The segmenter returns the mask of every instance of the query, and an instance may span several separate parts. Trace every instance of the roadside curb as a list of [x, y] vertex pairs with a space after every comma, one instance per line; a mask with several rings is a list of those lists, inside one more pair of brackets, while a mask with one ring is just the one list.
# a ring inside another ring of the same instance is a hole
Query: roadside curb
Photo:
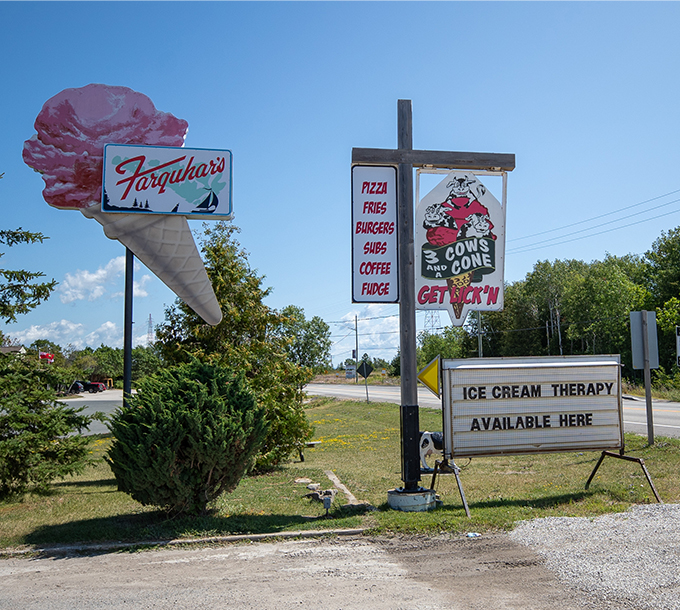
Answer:
[[169, 547], [191, 544], [208, 544], [231, 543], [246, 541], [255, 542], [276, 539], [311, 538], [330, 536], [361, 536], [367, 528], [348, 529], [316, 530], [288, 531], [275, 533], [250, 534], [219, 536], [201, 538], [158, 540], [131, 542], [115, 542], [96, 544], [68, 545], [60, 545], [20, 549], [0, 548], [0, 557], [18, 556], [31, 554], [50, 555], [62, 555], [66, 554], [124, 550], [139, 547]]

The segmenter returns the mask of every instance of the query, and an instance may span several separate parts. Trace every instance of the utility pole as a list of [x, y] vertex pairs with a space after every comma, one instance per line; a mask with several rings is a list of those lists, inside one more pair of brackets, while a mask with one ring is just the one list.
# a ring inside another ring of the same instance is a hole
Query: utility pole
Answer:
[[359, 384], [358, 383], [358, 374], [359, 352], [358, 326], [358, 318], [355, 314], [355, 383]]
[[[413, 179], [413, 165], [408, 162], [400, 162], [398, 166], [398, 216], [400, 311], [401, 397], [400, 419], [402, 436], [401, 454], [402, 458], [402, 478], [405, 492], [418, 491], [420, 478], [419, 434], [419, 419], [417, 386], [415, 295], [414, 224]], [[412, 151], [412, 108], [410, 100], [398, 100], [398, 150], [403, 151]]]

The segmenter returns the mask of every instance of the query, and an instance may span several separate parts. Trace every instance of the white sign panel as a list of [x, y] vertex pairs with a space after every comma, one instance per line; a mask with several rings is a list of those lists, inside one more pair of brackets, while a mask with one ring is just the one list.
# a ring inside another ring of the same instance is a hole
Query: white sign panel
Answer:
[[399, 301], [398, 270], [397, 189], [396, 168], [392, 166], [353, 166], [352, 172], [352, 302], [383, 303], [394, 303]]
[[104, 184], [101, 209], [106, 212], [172, 214], [186, 216], [190, 218], [227, 220], [233, 218], [232, 201], [232, 153], [227, 150], [217, 150], [107, 144], [104, 153]]
[[623, 447], [620, 356], [615, 355], [521, 358], [481, 358], [443, 361], [444, 391], [444, 433], [445, 455], [452, 458], [478, 456], [596, 450], [615, 450]]
[[415, 224], [416, 309], [442, 309], [448, 311], [453, 325], [462, 326], [469, 310], [503, 310], [505, 231], [505, 209], [472, 172], [453, 171], [417, 204]]

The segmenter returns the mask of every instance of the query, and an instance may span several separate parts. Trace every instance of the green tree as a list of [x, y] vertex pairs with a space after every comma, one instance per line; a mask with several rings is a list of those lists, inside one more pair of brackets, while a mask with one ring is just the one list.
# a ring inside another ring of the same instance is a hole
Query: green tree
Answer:
[[[45, 277], [45, 273], [26, 271], [11, 271], [7, 269], [0, 269], [0, 318], [6, 322], [16, 322], [18, 315], [27, 313], [48, 299], [57, 283], [54, 279], [48, 282], [36, 282], [40, 277]], [[40, 243], [49, 238], [40, 233], [25, 231], [20, 227], [15, 230], [8, 229], [0, 230], [0, 244], [10, 247], [20, 244], [31, 244]], [[1, 179], [6, 174], [0, 174]], [[4, 255], [1, 251], [0, 258]]]
[[97, 359], [94, 350], [88, 346], [81, 350], [69, 350], [66, 356], [68, 361], [71, 365], [75, 372], [75, 376], [78, 378], [82, 378], [91, 379], [97, 368]]
[[[7, 323], [16, 321], [18, 315], [28, 313], [42, 302], [47, 300], [57, 283], [54, 279], [48, 282], [36, 282], [40, 278], [45, 277], [45, 273], [22, 270], [15, 271], [0, 268], [0, 318]], [[28, 244], [41, 243], [47, 238], [42, 233], [25, 231], [20, 228], [16, 230], [0, 230], [0, 244], [10, 247], [20, 244]], [[4, 253], [0, 253], [1, 258]]]
[[29, 358], [0, 354], [0, 498], [22, 493], [32, 485], [43, 491], [53, 479], [80, 472], [89, 462], [91, 438], [79, 435], [94, 419], [101, 419], [102, 415], [86, 416], [82, 414], [84, 408], [73, 408], [57, 401], [55, 388], [68, 382], [64, 370]]
[[535, 308], [536, 321], [540, 327], [539, 335], [544, 346], [543, 354], [562, 354], [567, 353], [564, 344], [565, 330], [570, 321], [565, 315], [564, 299], [565, 292], [574, 278], [584, 273], [588, 265], [582, 261], [573, 259], [568, 260], [542, 261], [535, 264], [533, 271], [526, 276], [526, 295]]
[[645, 253], [649, 268], [649, 278], [650, 290], [653, 296], [655, 307], [661, 307], [672, 298], [680, 296], [680, 226], [666, 232], [662, 232], [660, 237], [654, 241], [651, 250]]
[[280, 312], [284, 317], [281, 327], [282, 336], [288, 340], [287, 352], [291, 361], [298, 365], [309, 369], [312, 375], [326, 371], [332, 366], [330, 350], [331, 346], [330, 327], [320, 317], [315, 316], [309, 320], [305, 319], [304, 309], [290, 304]]
[[263, 301], [271, 291], [262, 287], [262, 279], [249, 266], [247, 257], [234, 237], [237, 228], [225, 223], [216, 223], [210, 227], [206, 227], [201, 245], [207, 271], [223, 313], [223, 320], [216, 326], [209, 326], [192, 310], [179, 300], [165, 312], [165, 321], [157, 327], [157, 342], [164, 364], [187, 362], [191, 355], [243, 372], [260, 405], [264, 406], [269, 430], [255, 465], [260, 469], [273, 467], [289, 457], [293, 451], [300, 450], [311, 436], [312, 430], [306, 418], [302, 404], [303, 394], [300, 389], [306, 376], [305, 369], [290, 360], [287, 350], [287, 342], [282, 338], [283, 315], [268, 307]]
[[581, 342], [581, 353], [621, 353], [625, 363], [630, 364], [630, 342], [629, 319], [630, 311], [639, 309], [649, 295], [645, 289], [633, 283], [617, 265], [611, 261], [596, 261], [587, 267], [582, 274], [575, 274], [565, 291], [565, 312], [571, 322], [567, 331], [569, 339]]
[[51, 353], [54, 357], [54, 365], [62, 367], [66, 366], [67, 362], [65, 356], [63, 355], [61, 346], [49, 340], [41, 339], [33, 341], [28, 347], [27, 350], [31, 357], [38, 358], [40, 353]]
[[156, 351], [153, 347], [138, 346], [132, 349], [132, 380], [136, 382], [145, 377], [157, 373], [162, 366], [162, 363]]
[[545, 339], [545, 322], [540, 318], [539, 307], [534, 298], [532, 292], [528, 289], [526, 279], [505, 285], [504, 309], [500, 311], [484, 312], [482, 319], [484, 338], [483, 348], [485, 356], [519, 356], [542, 355], [546, 354]]
[[242, 374], [235, 376], [225, 368], [193, 360], [187, 363], [161, 370], [141, 382], [138, 390], [112, 418], [110, 426], [114, 439], [106, 458], [118, 482], [118, 487], [144, 505], [153, 505], [174, 514], [184, 513], [201, 514], [206, 512], [208, 504], [224, 492], [232, 492], [251, 465], [266, 436], [264, 409], [259, 407]]
[[444, 329], [440, 334], [431, 334], [423, 331], [418, 338], [417, 362], [419, 370], [423, 368], [439, 355], [443, 359], [463, 358], [466, 354], [466, 350], [464, 344], [468, 334], [463, 328], [450, 326]]
[[110, 378], [119, 380], [123, 378], [123, 362], [124, 358], [122, 349], [118, 348], [112, 348], [102, 344], [93, 352], [97, 363], [94, 372], [95, 374], [103, 378]]

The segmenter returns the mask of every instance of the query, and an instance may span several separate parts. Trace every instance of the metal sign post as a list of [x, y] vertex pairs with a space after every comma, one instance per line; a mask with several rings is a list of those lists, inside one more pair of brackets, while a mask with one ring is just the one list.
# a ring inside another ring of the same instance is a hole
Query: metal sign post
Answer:
[[[502, 154], [412, 150], [412, 109], [411, 100], [398, 100], [398, 146], [396, 150], [382, 149], [352, 148], [352, 166], [396, 165], [398, 169], [397, 182], [399, 273], [401, 402], [400, 412], [402, 469], [401, 476], [404, 486], [389, 496], [390, 505], [401, 510], [424, 510], [435, 506], [434, 492], [423, 497], [423, 491], [432, 492], [420, 488], [419, 423], [417, 392], [416, 328], [414, 229], [413, 167], [430, 167], [456, 169], [510, 171], [515, 167], [515, 154]], [[399, 495], [406, 496], [411, 494], [412, 498], [400, 500]]]
[[648, 437], [648, 445], [654, 445], [653, 414], [651, 388], [651, 369], [659, 367], [657, 329], [655, 312], [641, 311], [630, 313], [631, 341], [633, 369], [643, 369], [644, 375]]

